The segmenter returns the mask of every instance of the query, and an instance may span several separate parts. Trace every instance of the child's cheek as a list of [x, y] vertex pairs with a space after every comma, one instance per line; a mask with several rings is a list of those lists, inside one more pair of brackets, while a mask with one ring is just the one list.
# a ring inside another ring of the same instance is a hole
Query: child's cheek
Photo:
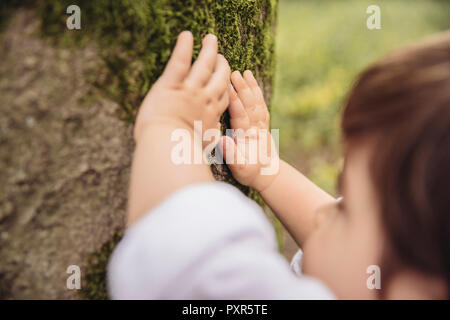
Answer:
[[303, 252], [302, 269], [303, 273], [315, 277], [322, 281], [336, 293], [337, 289], [340, 284], [338, 280], [345, 276], [345, 264], [343, 261], [345, 253], [341, 251], [345, 249], [341, 239], [339, 239], [339, 231], [336, 225], [326, 223], [315, 231], [305, 243], [303, 247]]
[[323, 227], [318, 229], [308, 238], [303, 247], [303, 252], [302, 271], [306, 274], [313, 276], [319, 276], [323, 274], [327, 270], [324, 270], [327, 261], [329, 257], [328, 252], [328, 246], [327, 244], [329, 240]]

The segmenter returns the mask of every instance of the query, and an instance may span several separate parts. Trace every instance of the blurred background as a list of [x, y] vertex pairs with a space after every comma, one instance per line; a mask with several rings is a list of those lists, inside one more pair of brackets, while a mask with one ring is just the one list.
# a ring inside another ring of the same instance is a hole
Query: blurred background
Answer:
[[[450, 1], [415, 0], [393, 0], [381, 1], [349, 0], [341, 1], [327, 0], [302, 1], [298, 0], [280, 0], [278, 10], [278, 20], [276, 40], [276, 71], [271, 113], [271, 127], [280, 129], [280, 156], [331, 194], [336, 195], [336, 179], [343, 162], [340, 150], [340, 113], [347, 93], [358, 73], [371, 63], [393, 50], [437, 32], [450, 28]], [[366, 14], [367, 6], [377, 4], [381, 10], [381, 30], [369, 30], [366, 26], [366, 21], [370, 14]], [[282, 250], [285, 256], [290, 258], [297, 248], [285, 231], [279, 228]]]
[[[393, 50], [450, 27], [450, 0], [279, 0], [277, 9], [277, 0], [95, 0], [0, 0], [0, 298], [63, 298], [106, 299], [106, 266], [111, 253], [123, 233], [131, 155], [134, 148], [131, 122], [142, 98], [164, 67], [178, 32], [186, 28], [192, 30], [197, 40], [193, 53], [198, 54], [201, 36], [208, 31], [220, 34], [222, 49], [234, 70], [254, 70], [268, 99], [271, 91], [271, 126], [280, 131], [280, 156], [332, 195], [336, 195], [336, 178], [342, 166], [339, 123], [341, 110], [347, 93], [358, 73], [371, 63]], [[289, 260], [298, 248], [278, 221], [273, 219], [282, 254]], [[67, 265], [80, 265], [83, 275], [82, 291], [78, 293], [66, 288]], [[82, 7], [82, 30], [67, 30], [67, 5], [77, 3]], [[381, 12], [381, 30], [367, 30], [366, 21], [371, 14], [365, 13], [369, 5], [379, 5]], [[225, 167], [218, 177], [232, 180]], [[277, 13], [276, 38], [272, 37], [272, 28]], [[255, 193], [243, 188], [255, 200], [261, 199]], [[275, 62], [273, 69], [273, 45], [275, 40]]]

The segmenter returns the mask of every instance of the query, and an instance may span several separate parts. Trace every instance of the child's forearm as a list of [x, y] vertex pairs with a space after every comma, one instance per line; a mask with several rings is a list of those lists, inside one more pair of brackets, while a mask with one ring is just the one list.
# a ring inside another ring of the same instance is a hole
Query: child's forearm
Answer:
[[261, 195], [265, 201], [280, 220], [299, 246], [301, 247], [315, 226], [314, 214], [317, 208], [325, 204], [335, 201], [335, 199], [308, 179], [297, 170], [285, 162], [280, 159], [280, 166], [278, 175], [268, 188], [262, 191]]
[[[188, 127], [184, 128], [182, 124], [179, 125], [169, 122], [149, 124], [143, 131], [138, 140], [133, 158], [129, 195], [127, 222], [128, 227], [130, 225], [168, 196], [175, 191], [189, 184], [214, 181], [212, 173], [208, 165], [202, 161], [202, 164], [176, 164], [172, 161], [171, 156], [172, 149], [178, 142], [171, 141], [172, 132], [177, 129], [183, 128], [191, 133], [191, 138], [193, 135], [193, 130]], [[192, 140], [191, 147], [193, 147], [194, 141]]]
[[304, 241], [308, 237], [315, 224], [314, 214], [317, 208], [326, 203], [334, 200], [333, 198], [314, 184], [299, 172], [281, 160], [277, 175], [263, 175], [263, 169], [272, 168], [272, 164], [277, 163], [279, 159], [271, 136], [267, 134], [269, 128], [270, 118], [262, 91], [252, 73], [247, 70], [243, 76], [237, 71], [233, 72], [231, 79], [232, 85], [229, 90], [230, 100], [229, 112], [230, 116], [230, 123], [233, 129], [252, 130], [263, 130], [255, 135], [261, 144], [271, 142], [266, 150], [269, 159], [269, 163], [252, 164], [249, 156], [244, 153], [245, 163], [239, 164], [236, 160], [240, 150], [252, 150], [250, 143], [245, 139], [233, 139], [229, 137], [224, 137], [220, 146], [228, 166], [237, 180], [241, 183], [249, 186], [259, 191], [264, 199], [294, 238], [300, 247]]

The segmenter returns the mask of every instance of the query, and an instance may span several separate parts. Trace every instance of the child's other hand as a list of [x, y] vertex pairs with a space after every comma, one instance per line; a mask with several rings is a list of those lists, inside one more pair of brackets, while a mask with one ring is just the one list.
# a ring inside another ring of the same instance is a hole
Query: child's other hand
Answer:
[[[235, 134], [233, 138], [226, 136], [222, 137], [220, 145], [226, 162], [236, 180], [242, 184], [247, 185], [261, 192], [269, 186], [278, 174], [278, 170], [279, 158], [271, 135], [269, 131], [270, 121], [270, 116], [264, 98], [262, 91], [251, 71], [246, 70], [242, 76], [239, 71], [234, 71], [231, 76], [232, 85], [229, 85], [230, 104], [228, 109], [230, 116], [230, 124]], [[265, 146], [262, 150], [260, 146]]]
[[183, 31], [179, 36], [175, 47], [163, 73], [146, 96], [139, 110], [135, 125], [134, 136], [137, 142], [143, 130], [150, 122], [164, 123], [169, 122], [179, 127], [193, 129], [195, 120], [202, 120], [202, 130], [213, 128], [220, 128], [220, 117], [227, 107], [229, 102], [229, 96], [227, 91], [230, 75], [230, 68], [227, 61], [218, 51], [217, 37], [209, 33], [203, 38], [202, 47], [197, 60], [192, 64], [193, 37], [190, 31]]

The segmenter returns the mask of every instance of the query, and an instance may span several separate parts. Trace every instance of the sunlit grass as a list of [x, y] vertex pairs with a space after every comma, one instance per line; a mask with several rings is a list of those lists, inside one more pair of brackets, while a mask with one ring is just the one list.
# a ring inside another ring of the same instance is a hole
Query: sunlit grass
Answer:
[[[367, 1], [363, 0], [330, 0], [298, 1], [280, 0], [276, 42], [277, 68], [272, 106], [272, 128], [280, 128], [280, 148], [282, 157], [292, 163], [309, 176], [312, 180], [331, 193], [335, 193], [335, 182], [341, 162], [339, 143], [339, 114], [345, 96], [357, 73], [369, 64], [394, 49], [438, 31], [450, 28], [450, 1], [436, 1], [424, 0], [420, 1], [402, 0]], [[373, 3], [381, 7], [381, 30], [368, 30], [366, 26], [366, 8]]]

